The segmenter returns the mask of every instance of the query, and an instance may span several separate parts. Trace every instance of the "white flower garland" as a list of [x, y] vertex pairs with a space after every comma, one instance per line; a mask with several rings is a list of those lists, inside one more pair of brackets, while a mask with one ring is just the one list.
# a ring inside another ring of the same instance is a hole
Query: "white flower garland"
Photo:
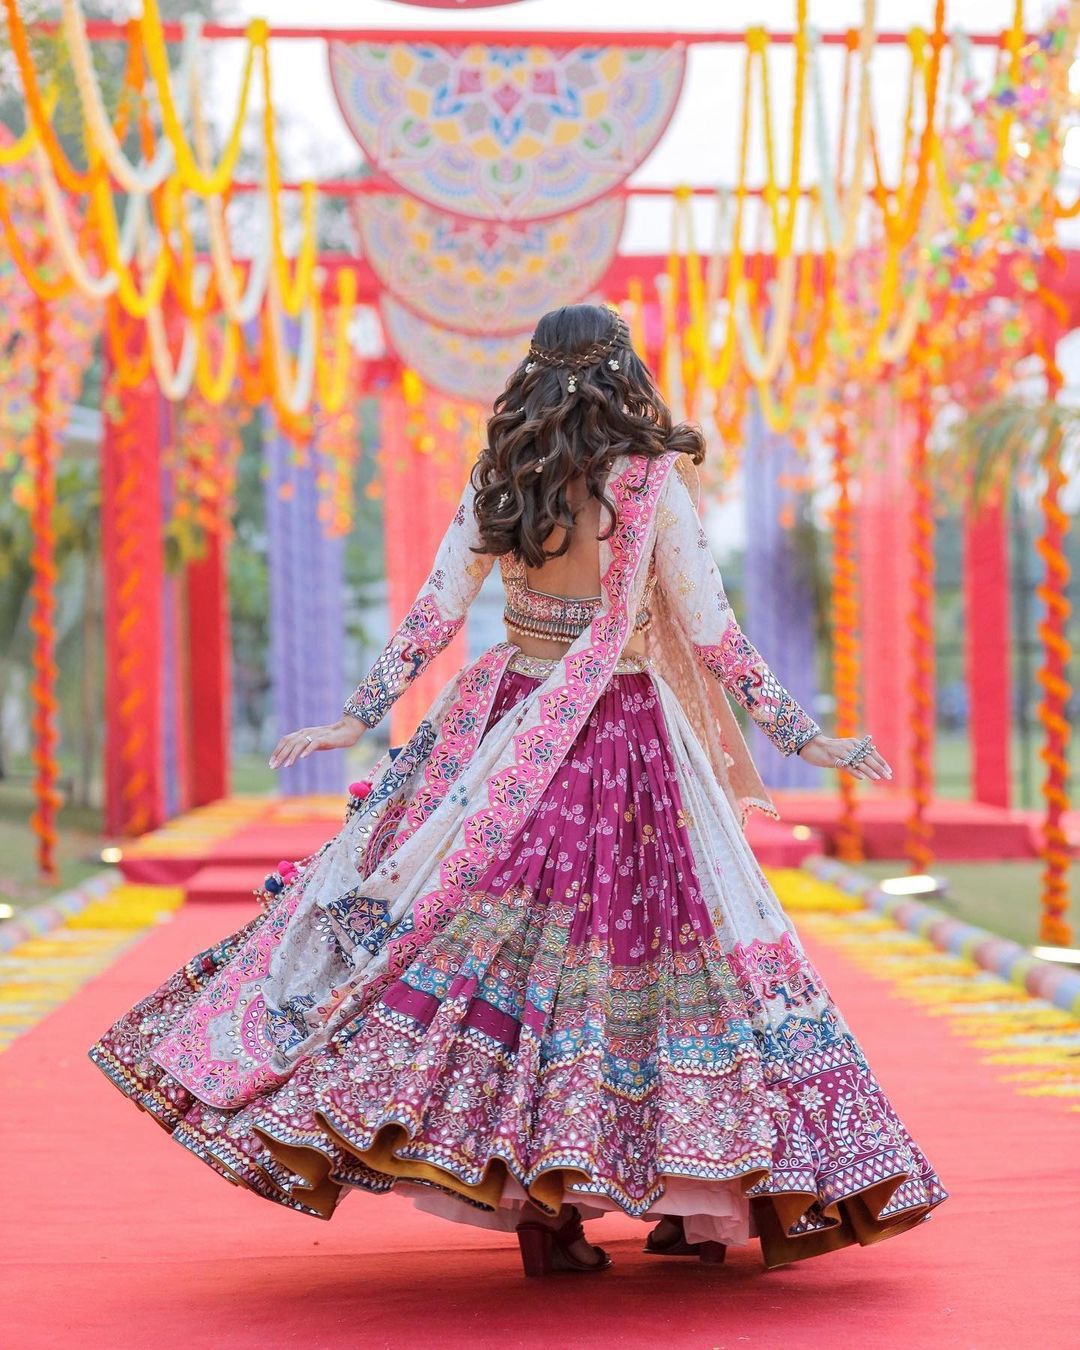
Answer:
[[[126, 193], [144, 196], [161, 186], [174, 166], [173, 146], [163, 137], [152, 160], [137, 166], [128, 159], [114, 132], [94, 69], [90, 45], [79, 0], [62, 0], [63, 29], [71, 59], [81, 107], [92, 138], [110, 172]], [[182, 93], [190, 86], [203, 25], [195, 15], [184, 19], [184, 34], [178, 83]], [[178, 113], [184, 117], [186, 110], [186, 97], [177, 100]]]

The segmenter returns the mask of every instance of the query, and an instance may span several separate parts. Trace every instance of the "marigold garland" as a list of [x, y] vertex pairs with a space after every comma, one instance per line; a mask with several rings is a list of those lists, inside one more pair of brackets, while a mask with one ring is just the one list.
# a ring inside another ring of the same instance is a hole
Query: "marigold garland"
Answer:
[[[130, 23], [123, 117], [110, 124], [90, 57], [84, 21], [78, 0], [63, 0], [63, 26], [75, 68], [90, 163], [83, 173], [68, 162], [51, 125], [49, 99], [41, 92], [25, 27], [12, 0], [4, 0], [12, 44], [25, 93], [30, 124], [27, 134], [6, 155], [31, 155], [65, 279], [58, 280], [35, 273], [10, 224], [10, 208], [0, 190], [0, 221], [14, 258], [36, 292], [51, 300], [72, 287], [96, 302], [115, 293], [123, 310], [146, 325], [146, 347], [157, 380], [168, 397], [179, 400], [196, 383], [205, 397], [221, 403], [238, 364], [242, 325], [260, 315], [257, 331], [261, 352], [245, 373], [244, 388], [265, 387], [283, 419], [293, 424], [306, 413], [317, 388], [333, 403], [342, 397], [346, 316], [339, 318], [332, 358], [322, 355], [314, 338], [318, 325], [316, 190], [312, 183], [302, 187], [300, 247], [292, 264], [285, 253], [266, 24], [251, 24], [239, 99], [224, 150], [213, 169], [198, 95], [198, 21], [188, 23], [175, 97], [158, 5], [147, 3], [139, 20]], [[248, 269], [248, 285], [241, 294], [224, 220], [222, 196], [231, 183], [255, 74], [263, 84], [262, 134], [269, 238]], [[198, 265], [188, 220], [187, 192], [205, 199], [213, 275], [208, 279]], [[61, 190], [85, 197], [90, 249], [80, 248], [67, 223]], [[139, 106], [143, 164], [134, 165], [120, 149], [130, 102]], [[164, 302], [169, 295], [188, 319], [176, 361], [169, 356]], [[216, 371], [206, 344], [214, 341], [204, 323], [219, 308], [236, 330], [226, 330]], [[300, 319], [301, 343], [295, 364], [285, 356], [283, 329], [287, 317]], [[155, 142], [147, 114], [146, 90], [153, 90], [162, 118], [163, 139]], [[128, 343], [113, 343], [124, 387], [135, 387], [143, 369], [123, 369]], [[123, 227], [119, 221], [109, 174], [130, 194]], [[183, 125], [190, 114], [194, 129], [190, 142]], [[101, 259], [98, 273], [86, 263], [87, 256]], [[150, 221], [155, 225], [156, 246], [149, 237]], [[347, 283], [339, 286], [339, 299], [348, 295]]]
[[[1042, 468], [1045, 478], [1040, 501], [1044, 527], [1035, 545], [1046, 569], [1036, 593], [1044, 609], [1037, 628], [1044, 652], [1036, 677], [1042, 692], [1037, 712], [1046, 737], [1040, 754], [1045, 766], [1042, 791], [1046, 804], [1043, 831], [1042, 913], [1040, 923], [1040, 940], [1052, 945], [1071, 946], [1072, 930], [1067, 918], [1072, 850], [1064, 825], [1064, 816], [1069, 807], [1069, 743], [1072, 732], [1066, 709], [1072, 691], [1067, 672], [1072, 649], [1067, 636], [1070, 607], [1068, 588], [1070, 569], [1064, 545], [1069, 522], [1060, 500], [1066, 482], [1057, 439], [1051, 436], [1044, 451]], [[1062, 375], [1052, 352], [1039, 340], [1050, 396], [1054, 398], [1061, 389]]]
[[55, 588], [58, 575], [55, 554], [56, 459], [54, 377], [55, 356], [52, 343], [49, 301], [38, 296], [33, 306], [36, 376], [33, 389], [34, 425], [29, 447], [33, 486], [33, 528], [30, 630], [34, 638], [31, 687], [34, 779], [35, 808], [30, 825], [37, 838], [37, 857], [40, 874], [49, 881], [58, 879], [55, 851], [57, 842], [56, 812], [62, 800], [56, 786], [59, 780], [57, 717], [56, 609]]

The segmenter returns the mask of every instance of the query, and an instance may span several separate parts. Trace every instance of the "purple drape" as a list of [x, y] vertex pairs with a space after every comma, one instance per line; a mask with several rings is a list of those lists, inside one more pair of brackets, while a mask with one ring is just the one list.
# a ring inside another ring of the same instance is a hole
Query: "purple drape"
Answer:
[[[273, 719], [272, 738], [301, 727], [336, 720], [347, 691], [345, 669], [344, 538], [327, 538], [318, 517], [315, 453], [311, 447], [303, 456], [267, 415], [263, 433], [266, 468], [266, 519], [269, 541], [270, 639]], [[314, 793], [344, 793], [348, 776], [343, 751], [318, 752], [279, 774], [279, 788], [286, 796]]]
[[[817, 673], [812, 582], [807, 563], [798, 553], [793, 532], [782, 524], [785, 513], [797, 520], [801, 505], [801, 494], [784, 480], [806, 472], [804, 464], [788, 440], [768, 430], [756, 404], [747, 419], [744, 465], [747, 538], [742, 626], [781, 682], [806, 709], [814, 714], [819, 688]], [[822, 774], [796, 756], [778, 757], [762, 733], [754, 726], [752, 746], [766, 785], [777, 788], [819, 787]]]

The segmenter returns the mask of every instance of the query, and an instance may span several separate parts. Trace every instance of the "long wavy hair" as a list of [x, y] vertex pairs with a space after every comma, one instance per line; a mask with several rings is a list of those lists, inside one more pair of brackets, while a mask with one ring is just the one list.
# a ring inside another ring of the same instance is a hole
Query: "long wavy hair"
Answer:
[[[609, 518], [601, 538], [607, 538], [616, 522], [616, 511], [603, 486], [614, 458], [627, 452], [652, 458], [674, 451], [687, 453], [699, 464], [704, 456], [704, 438], [699, 427], [684, 423], [675, 426], [649, 370], [633, 348], [626, 322], [607, 307], [579, 304], [548, 312], [538, 322], [529, 351], [495, 402], [487, 427], [487, 444], [474, 466], [475, 512], [482, 541], [479, 551], [499, 556], [512, 552], [534, 569], [568, 550], [576, 518], [568, 500], [568, 486], [582, 478], [589, 497], [598, 500]], [[566, 532], [558, 547], [546, 548], [546, 541], [558, 526]]]

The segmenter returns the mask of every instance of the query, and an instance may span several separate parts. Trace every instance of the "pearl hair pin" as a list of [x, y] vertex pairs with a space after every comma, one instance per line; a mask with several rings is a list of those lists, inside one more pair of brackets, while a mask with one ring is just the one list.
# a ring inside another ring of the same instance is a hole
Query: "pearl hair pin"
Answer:
[[555, 348], [549, 349], [538, 346], [534, 337], [523, 369], [526, 374], [530, 373], [539, 365], [554, 369], [562, 369], [567, 371], [566, 393], [571, 395], [576, 392], [580, 373], [590, 367], [606, 363], [611, 371], [620, 370], [620, 361], [614, 354], [619, 347], [629, 347], [631, 342], [628, 324], [617, 312], [612, 312], [612, 327], [606, 338], [596, 342], [584, 352], [568, 352]]

